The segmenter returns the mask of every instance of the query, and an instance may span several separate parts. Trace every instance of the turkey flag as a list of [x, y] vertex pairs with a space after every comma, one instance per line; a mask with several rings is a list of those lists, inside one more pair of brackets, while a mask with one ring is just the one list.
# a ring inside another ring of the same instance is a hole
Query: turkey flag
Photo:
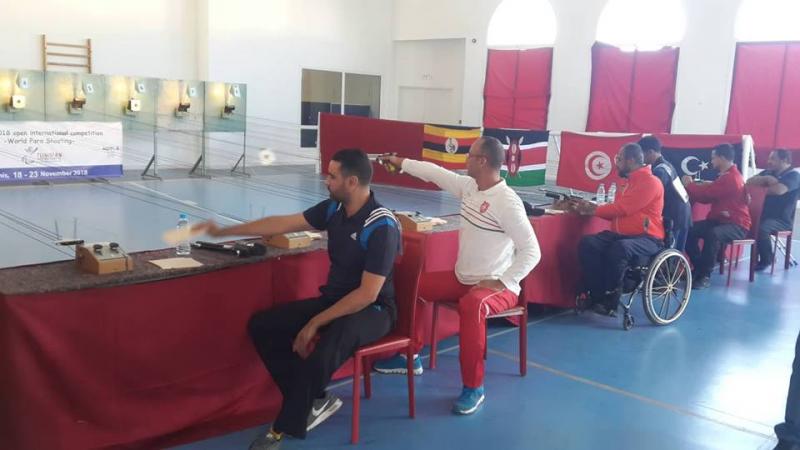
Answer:
[[713, 148], [719, 144], [727, 143], [733, 146], [735, 154], [735, 162], [741, 172], [745, 165], [741, 135], [683, 135], [657, 134], [656, 136], [662, 144], [662, 156], [674, 166], [680, 176], [687, 175], [709, 181], [715, 180], [719, 174], [711, 165], [711, 156]]

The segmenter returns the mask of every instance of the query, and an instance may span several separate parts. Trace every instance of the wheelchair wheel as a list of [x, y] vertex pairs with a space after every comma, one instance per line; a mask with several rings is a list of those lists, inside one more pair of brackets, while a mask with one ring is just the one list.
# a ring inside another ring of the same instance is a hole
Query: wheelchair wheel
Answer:
[[688, 304], [691, 293], [692, 280], [691, 269], [688, 261], [682, 253], [673, 249], [667, 249], [658, 254], [650, 264], [642, 289], [645, 313], [650, 321], [657, 325], [667, 325], [677, 320], [684, 312]]
[[633, 328], [633, 327], [635, 323], [634, 317], [628, 312], [626, 312], [624, 317], [623, 320], [623, 330], [628, 331]]

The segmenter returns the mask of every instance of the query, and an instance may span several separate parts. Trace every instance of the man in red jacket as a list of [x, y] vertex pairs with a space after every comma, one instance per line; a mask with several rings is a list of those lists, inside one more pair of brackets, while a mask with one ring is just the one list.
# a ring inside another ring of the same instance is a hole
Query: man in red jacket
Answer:
[[[706, 220], [695, 222], [689, 233], [686, 249], [694, 267], [693, 289], [704, 289], [710, 285], [710, 276], [722, 245], [745, 237], [751, 225], [751, 220], [748, 207], [749, 202], [743, 177], [734, 163], [734, 148], [729, 144], [720, 144], [713, 149], [711, 162], [713, 167], [720, 172], [718, 178], [712, 182], [693, 182], [690, 176], [684, 176], [683, 180], [691, 201], [701, 203], [711, 204], [711, 209], [707, 216]], [[703, 247], [701, 252], [698, 244], [702, 238]]]
[[611, 221], [611, 230], [582, 238], [578, 249], [585, 287], [588, 291], [596, 314], [615, 315], [621, 294], [623, 277], [628, 266], [642, 257], [652, 257], [663, 248], [664, 232], [662, 213], [664, 201], [664, 189], [660, 180], [652, 174], [650, 166], [645, 165], [642, 148], [637, 144], [625, 144], [616, 156], [616, 167], [619, 175], [629, 180], [617, 195], [614, 203], [599, 206], [587, 201], [577, 201], [572, 204], [572, 209], [583, 215], [594, 215]]

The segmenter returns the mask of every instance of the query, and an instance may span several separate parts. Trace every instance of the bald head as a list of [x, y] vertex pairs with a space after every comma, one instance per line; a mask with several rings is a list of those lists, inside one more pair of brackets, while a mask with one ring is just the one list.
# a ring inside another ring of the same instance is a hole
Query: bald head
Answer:
[[493, 169], [500, 170], [505, 160], [505, 150], [501, 142], [497, 138], [489, 136], [485, 136], [478, 139], [478, 145], [482, 154], [486, 157], [487, 165]]

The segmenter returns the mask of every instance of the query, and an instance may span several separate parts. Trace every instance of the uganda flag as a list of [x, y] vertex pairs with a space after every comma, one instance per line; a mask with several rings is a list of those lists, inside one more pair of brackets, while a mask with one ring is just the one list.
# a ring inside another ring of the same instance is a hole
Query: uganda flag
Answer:
[[519, 129], [496, 129], [488, 128], [483, 131], [483, 136], [489, 136], [497, 138], [503, 145], [506, 151], [506, 158], [500, 174], [506, 179], [506, 183], [510, 186], [535, 186], [545, 184], [545, 173], [549, 135], [548, 131], [525, 130]]
[[422, 159], [434, 163], [451, 170], [462, 169], [466, 168], [467, 155], [470, 147], [481, 135], [481, 128], [437, 125], [426, 125], [424, 127], [424, 138], [422, 154]]

